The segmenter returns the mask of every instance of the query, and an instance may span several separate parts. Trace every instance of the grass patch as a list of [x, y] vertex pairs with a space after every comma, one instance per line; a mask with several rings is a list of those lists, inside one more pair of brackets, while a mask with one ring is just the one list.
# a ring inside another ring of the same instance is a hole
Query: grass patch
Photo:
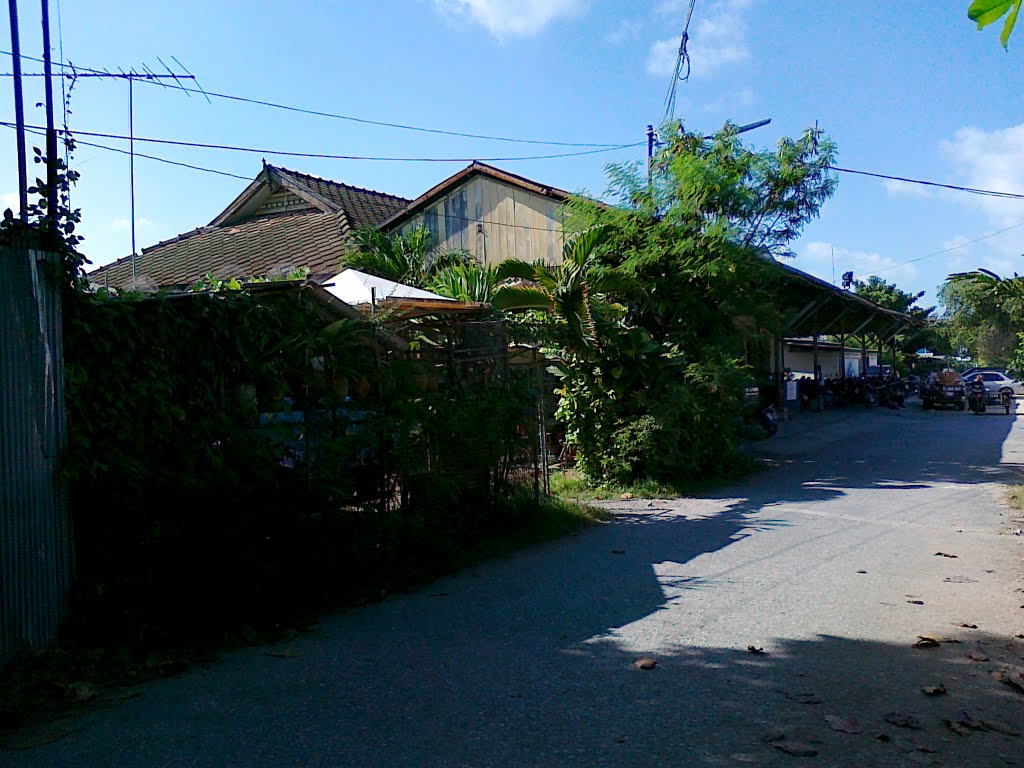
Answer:
[[646, 479], [627, 484], [593, 484], [574, 470], [567, 470], [563, 472], [553, 472], [550, 479], [551, 492], [556, 497], [579, 504], [594, 501], [619, 500], [627, 494], [626, 498], [647, 498], [668, 499], [694, 495], [707, 492], [721, 486], [723, 483], [744, 477], [759, 468], [753, 460], [740, 461], [733, 471], [714, 477], [675, 484], [668, 484]]
[[1024, 510], [1024, 485], [1015, 485], [1010, 488], [1006, 495], [1006, 501], [1009, 507], [1016, 510]]

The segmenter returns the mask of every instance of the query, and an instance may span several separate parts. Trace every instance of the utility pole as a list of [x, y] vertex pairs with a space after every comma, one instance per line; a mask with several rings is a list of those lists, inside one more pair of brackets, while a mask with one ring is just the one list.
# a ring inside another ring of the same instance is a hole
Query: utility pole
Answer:
[[647, 163], [648, 181], [649, 185], [653, 183], [653, 161], [656, 136], [653, 125], [648, 124], [646, 129], [647, 141]]
[[23, 100], [20, 43], [18, 24], [17, 0], [9, 0], [9, 9], [11, 36], [11, 48], [13, 63], [13, 76], [18, 159], [19, 181], [19, 216], [22, 221], [27, 221], [28, 198], [27, 193], [27, 165], [24, 110]]
[[41, 0], [45, 94], [46, 128], [47, 196], [47, 219], [50, 231], [56, 233], [58, 225], [57, 215], [58, 201], [57, 161], [58, 163], [57, 138], [54, 122], [54, 114], [50, 44], [49, 0]]

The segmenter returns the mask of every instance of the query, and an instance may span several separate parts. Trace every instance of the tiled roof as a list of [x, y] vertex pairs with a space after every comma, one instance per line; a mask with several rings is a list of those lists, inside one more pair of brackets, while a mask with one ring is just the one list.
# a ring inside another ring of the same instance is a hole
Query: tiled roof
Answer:
[[336, 205], [338, 209], [345, 212], [352, 228], [378, 224], [386, 218], [405, 208], [410, 203], [408, 199], [371, 190], [363, 189], [282, 168], [273, 168], [279, 175], [307, 188]]
[[[280, 168], [270, 168], [276, 177], [291, 187], [300, 188], [329, 203], [325, 211], [313, 209], [283, 215], [260, 217], [228, 224], [205, 226], [144, 249], [135, 259], [136, 285], [141, 288], [177, 288], [191, 286], [210, 272], [216, 278], [250, 278], [290, 272], [304, 267], [309, 269], [311, 279], [326, 279], [339, 272], [339, 263], [346, 250], [349, 231], [361, 226], [374, 225], [405, 207], [407, 199], [355, 187]], [[132, 258], [127, 257], [93, 271], [87, 276], [94, 287], [132, 287]], [[257, 180], [268, 175], [266, 169]]]

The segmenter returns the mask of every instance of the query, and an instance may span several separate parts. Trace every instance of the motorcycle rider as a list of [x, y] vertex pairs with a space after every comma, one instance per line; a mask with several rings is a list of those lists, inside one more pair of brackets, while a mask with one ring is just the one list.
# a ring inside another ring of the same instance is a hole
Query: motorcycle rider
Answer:
[[979, 373], [973, 378], [968, 386], [967, 392], [969, 401], [973, 401], [975, 397], [980, 397], [983, 403], [987, 396], [983, 378]]

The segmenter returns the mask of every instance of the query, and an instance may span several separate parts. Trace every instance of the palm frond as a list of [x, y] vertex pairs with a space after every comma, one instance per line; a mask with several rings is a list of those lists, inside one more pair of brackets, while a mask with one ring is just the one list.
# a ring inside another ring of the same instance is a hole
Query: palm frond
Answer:
[[518, 259], [509, 259], [498, 264], [496, 268], [496, 272], [499, 282], [512, 279], [517, 279], [533, 281], [535, 276], [535, 272], [536, 264]]
[[550, 311], [553, 307], [552, 298], [545, 292], [536, 288], [513, 286], [501, 286], [495, 292], [491, 302], [495, 308], [506, 311], [515, 311], [538, 310]]

